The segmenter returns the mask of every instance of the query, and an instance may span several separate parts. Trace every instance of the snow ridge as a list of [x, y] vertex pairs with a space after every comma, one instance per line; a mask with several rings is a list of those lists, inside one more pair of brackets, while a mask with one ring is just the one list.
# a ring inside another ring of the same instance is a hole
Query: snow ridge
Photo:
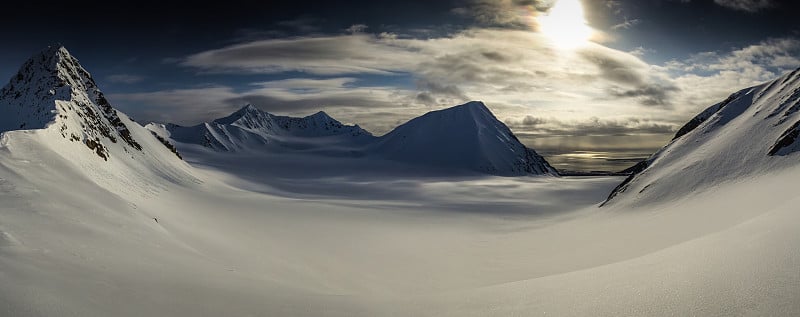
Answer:
[[731, 182], [757, 175], [774, 172], [797, 164], [797, 159], [794, 153], [800, 151], [800, 127], [800, 68], [769, 82], [738, 91], [725, 100], [706, 109], [681, 128], [671, 142], [638, 166], [635, 172], [611, 193], [604, 204], [637, 204], [660, 203], [685, 197], [726, 182]]

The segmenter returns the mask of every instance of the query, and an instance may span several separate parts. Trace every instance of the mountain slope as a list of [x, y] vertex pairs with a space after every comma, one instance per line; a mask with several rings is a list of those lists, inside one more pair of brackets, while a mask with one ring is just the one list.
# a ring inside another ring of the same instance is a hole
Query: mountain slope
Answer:
[[645, 204], [680, 199], [685, 196], [714, 187], [724, 182], [733, 182], [751, 176], [777, 172], [784, 168], [797, 164], [797, 156], [793, 153], [800, 150], [800, 144], [797, 140], [800, 130], [800, 68], [770, 82], [736, 92], [725, 100], [706, 109], [681, 128], [671, 142], [637, 167], [635, 172], [610, 194], [606, 204]]
[[149, 124], [148, 128], [164, 137], [168, 137], [178, 142], [202, 145], [216, 150], [233, 152], [245, 150], [258, 150], [270, 145], [286, 145], [299, 138], [327, 138], [328, 143], [337, 141], [362, 143], [373, 138], [371, 134], [357, 126], [345, 125], [322, 112], [301, 118], [273, 115], [259, 109], [251, 104], [246, 106], [226, 117], [210, 122], [188, 127], [171, 124], [162, 125], [156, 124]]
[[[10, 151], [10, 155], [53, 155], [62, 158], [90, 177], [109, 186], [120, 186], [119, 181], [130, 184], [134, 182], [146, 184], [149, 177], [164, 177], [174, 180], [191, 180], [188, 166], [148, 131], [111, 106], [91, 76], [64, 47], [54, 46], [41, 51], [25, 62], [18, 72], [0, 92], [0, 130], [3, 134], [0, 146]], [[31, 152], [33, 148], [52, 153], [46, 154]]]
[[498, 120], [482, 102], [475, 101], [443, 110], [430, 112], [420, 117], [413, 119], [391, 131], [370, 147], [370, 153], [392, 160], [422, 165], [462, 169], [497, 175], [509, 176], [535, 174], [558, 174], [546, 161], [533, 150], [527, 148], [518, 140], [507, 126]]

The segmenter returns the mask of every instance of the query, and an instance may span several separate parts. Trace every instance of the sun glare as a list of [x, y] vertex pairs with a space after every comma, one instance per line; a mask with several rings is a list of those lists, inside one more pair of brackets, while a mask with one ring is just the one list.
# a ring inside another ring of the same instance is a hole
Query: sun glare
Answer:
[[538, 21], [540, 28], [540, 32], [544, 35], [557, 47], [567, 49], [577, 48], [587, 43], [592, 35], [592, 29], [588, 26], [584, 16], [584, 11], [580, 0], [558, 0], [550, 10], [546, 14], [539, 17]]

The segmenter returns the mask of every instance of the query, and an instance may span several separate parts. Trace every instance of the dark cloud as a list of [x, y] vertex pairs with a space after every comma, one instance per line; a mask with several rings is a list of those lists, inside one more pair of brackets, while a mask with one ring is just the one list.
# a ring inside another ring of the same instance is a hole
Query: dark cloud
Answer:
[[616, 89], [610, 89], [609, 92], [612, 96], [628, 98], [638, 98], [640, 103], [641, 104], [647, 106], [668, 106], [672, 105], [671, 98], [673, 93], [679, 91], [678, 87], [670, 86], [649, 85], [645, 86], [641, 86], [633, 89], [624, 90]]
[[618, 55], [614, 56], [603, 51], [595, 50], [584, 50], [579, 53], [583, 58], [597, 66], [603, 78], [622, 84], [633, 85], [641, 85], [644, 81], [644, 75], [642, 71], [642, 62], [637, 60], [628, 59], [624, 60]]
[[514, 130], [516, 134], [527, 136], [539, 135], [540, 136], [614, 136], [629, 135], [652, 134], [672, 134], [675, 130], [675, 124], [666, 122], [656, 122], [644, 119], [632, 117], [621, 120], [611, 119], [603, 119], [596, 117], [592, 117], [586, 120], [578, 121], [572, 121], [562, 120], [555, 118], [540, 118], [528, 115], [522, 119], [507, 119], [505, 123]]
[[[520, 11], [525, 12], [528, 8], [536, 12], [544, 12], [553, 4], [549, 1], [545, 0], [472, 0], [470, 1], [465, 1], [464, 5], [453, 9], [452, 12], [458, 15], [470, 18], [479, 25], [486, 26], [519, 29], [528, 29], [532, 27], [526, 19], [528, 17], [520, 15]], [[533, 12], [526, 12], [526, 14], [533, 14]]]
[[511, 60], [511, 58], [501, 53], [492, 51], [485, 51], [487, 52], [482, 52], [481, 55], [487, 59], [497, 62], [507, 62]]
[[422, 91], [432, 96], [437, 96], [457, 99], [462, 100], [467, 100], [470, 98], [460, 89], [454, 85], [448, 84], [444, 84], [440, 82], [436, 82], [424, 79], [417, 80], [417, 88]]
[[433, 105], [437, 103], [436, 99], [428, 92], [422, 92], [416, 95], [416, 101], [422, 104], [429, 105]]
[[535, 117], [528, 115], [521, 121], [522, 125], [527, 126], [536, 126], [548, 122], [544, 119]]

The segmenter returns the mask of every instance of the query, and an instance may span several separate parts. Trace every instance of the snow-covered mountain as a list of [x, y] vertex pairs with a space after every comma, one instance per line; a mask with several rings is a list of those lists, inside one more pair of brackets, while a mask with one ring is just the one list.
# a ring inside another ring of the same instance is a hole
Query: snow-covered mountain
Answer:
[[111, 179], [117, 176], [125, 182], [131, 181], [135, 178], [141, 180], [156, 175], [178, 178], [187, 177], [187, 165], [171, 150], [166, 140], [159, 140], [148, 131], [111, 106], [91, 76], [63, 46], [52, 46], [36, 54], [23, 64], [19, 71], [0, 92], [0, 130], [3, 134], [1, 145], [10, 151], [10, 155], [25, 156], [29, 154], [42, 158], [53, 153], [51, 160], [61, 157], [94, 178], [112, 184]]
[[752, 176], [779, 172], [783, 168], [799, 164], [796, 152], [800, 149], [800, 143], [797, 139], [800, 132], [800, 68], [770, 82], [738, 91], [723, 101], [708, 108], [692, 119], [680, 129], [670, 143], [633, 169], [634, 173], [611, 193], [606, 204], [643, 204], [673, 200], [728, 182], [733, 182]]
[[339, 156], [349, 156], [364, 159], [400, 162], [408, 166], [418, 166], [441, 171], [464, 171], [507, 176], [551, 174], [557, 175], [556, 170], [534, 151], [521, 144], [508, 127], [497, 119], [482, 102], [474, 101], [466, 104], [428, 113], [403, 124], [384, 136], [375, 137], [358, 126], [345, 125], [322, 112], [301, 118], [271, 115], [250, 104], [227, 117], [185, 128], [174, 124], [151, 124], [146, 127], [161, 136], [175, 141], [179, 144], [197, 144], [220, 152], [305, 150], [315, 149], [314, 153]]
[[269, 145], [287, 145], [299, 139], [318, 138], [326, 138], [327, 143], [341, 141], [359, 143], [368, 142], [374, 138], [371, 134], [357, 125], [352, 126], [343, 124], [321, 111], [309, 116], [299, 118], [273, 115], [248, 104], [229, 116], [193, 126], [185, 127], [173, 124], [150, 124], [146, 127], [164, 137], [168, 137], [178, 142], [202, 145], [220, 151], [228, 151], [233, 152], [245, 150], [257, 150]]
[[531, 149], [525, 147], [505, 124], [498, 120], [482, 102], [474, 101], [468, 103], [442, 110], [429, 112], [398, 127], [381, 138], [370, 147], [370, 153], [391, 160], [423, 165], [462, 169], [497, 175], [511, 176], [515, 175], [544, 174], [558, 175], [556, 170], [549, 165], [546, 160]]

